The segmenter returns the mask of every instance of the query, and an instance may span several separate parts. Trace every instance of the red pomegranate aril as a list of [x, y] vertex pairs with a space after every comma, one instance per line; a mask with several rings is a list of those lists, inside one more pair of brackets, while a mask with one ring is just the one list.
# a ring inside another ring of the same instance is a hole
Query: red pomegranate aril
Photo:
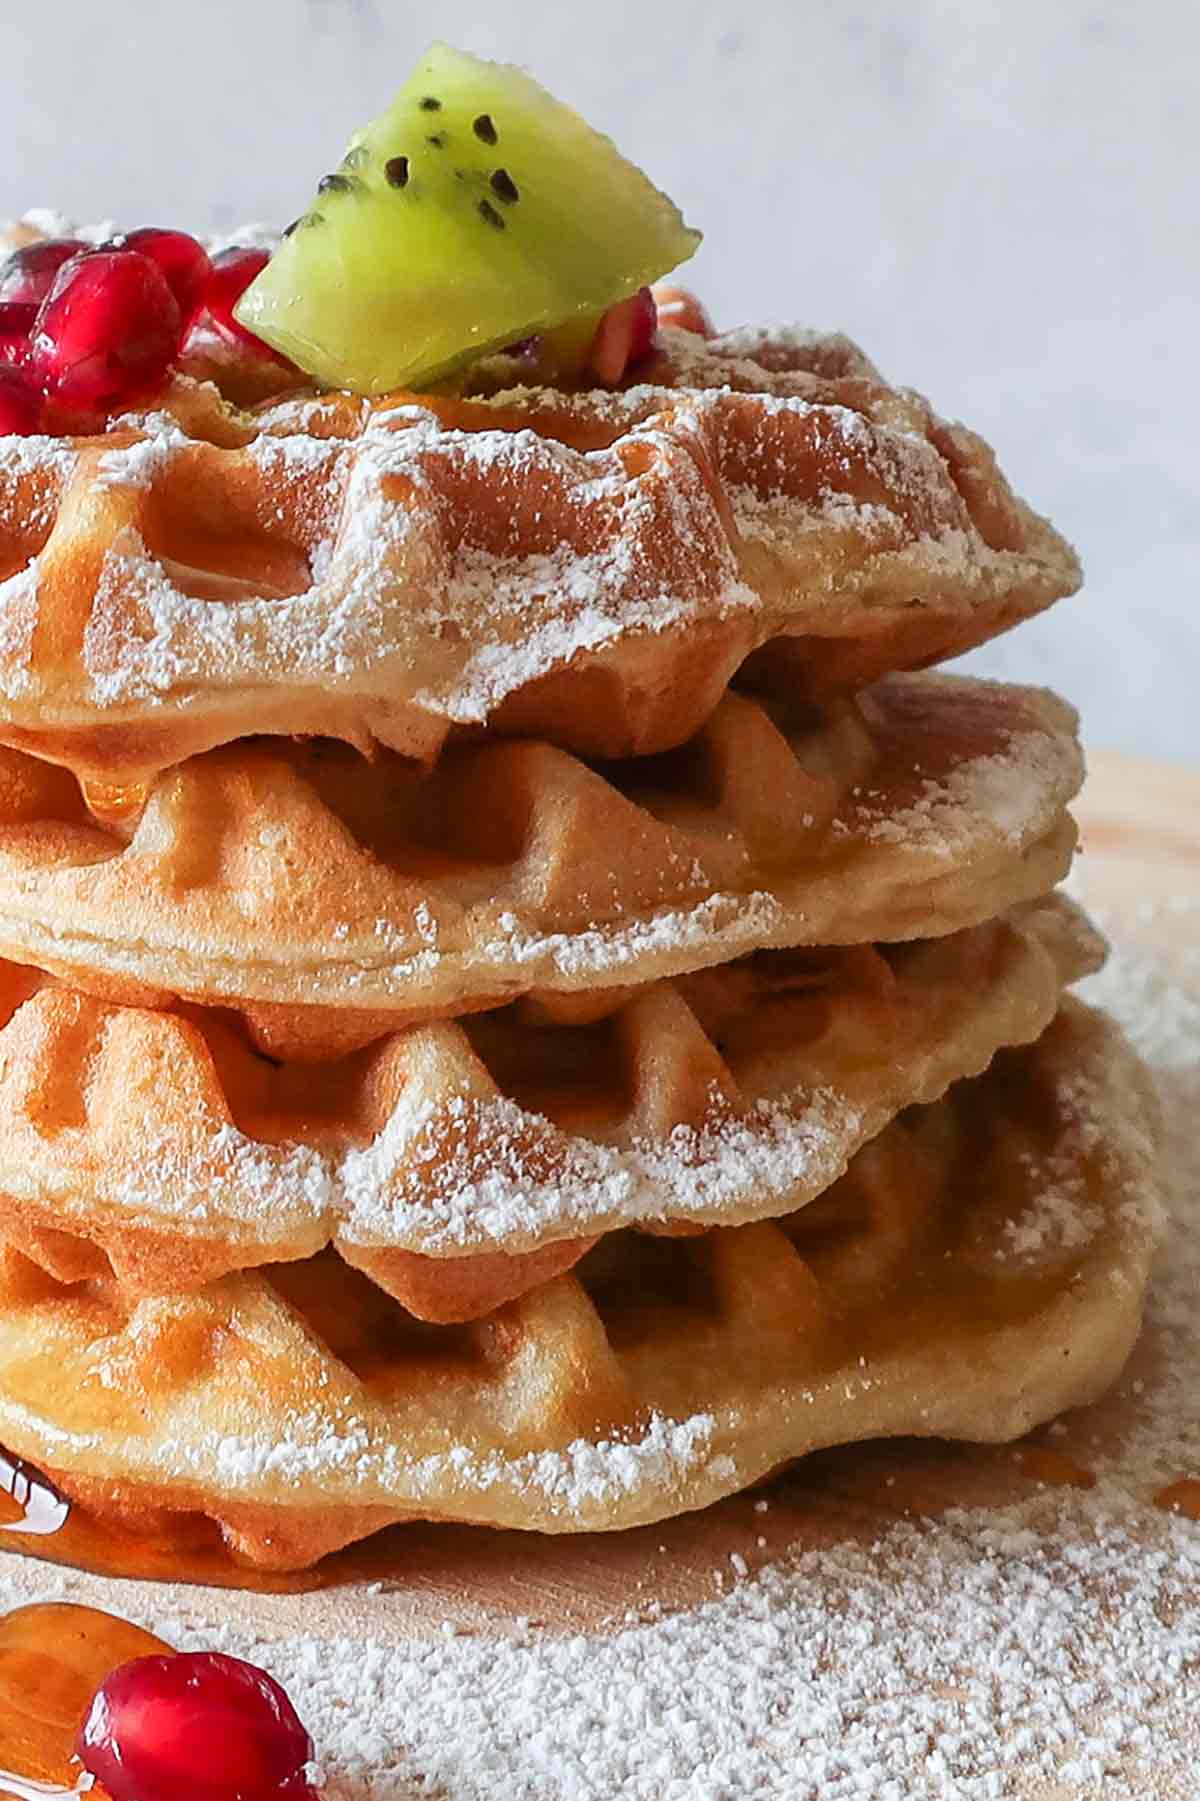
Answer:
[[34, 383], [16, 369], [0, 367], [0, 437], [7, 435], [31, 435], [39, 431], [42, 412], [42, 395]]
[[257, 1667], [220, 1653], [194, 1653], [175, 1656], [139, 1658], [116, 1669], [97, 1690], [76, 1741], [77, 1757], [115, 1801], [267, 1801], [317, 1801], [305, 1770], [313, 1756], [312, 1742], [281, 1687]]
[[177, 353], [181, 334], [180, 310], [159, 265], [135, 251], [95, 251], [64, 264], [39, 311], [33, 341], [33, 368], [55, 400], [64, 407], [104, 412], [129, 401], [159, 383]]
[[23, 367], [29, 362], [32, 354], [31, 336], [39, 309], [33, 304], [18, 302], [0, 302], [0, 365]]
[[201, 302], [211, 271], [211, 261], [203, 246], [189, 233], [172, 229], [145, 227], [114, 240], [113, 247], [133, 251], [148, 257], [159, 267], [172, 291], [185, 324], [193, 317]]
[[650, 287], [643, 287], [628, 304], [631, 310], [631, 329], [628, 353], [628, 363], [636, 363], [649, 354], [653, 346], [658, 323], [657, 307]]
[[591, 347], [590, 364], [593, 373], [601, 383], [612, 384], [621, 379], [629, 366], [645, 357], [653, 346], [657, 325], [657, 309], [650, 288], [644, 287], [634, 295], [610, 308], [602, 318]]
[[38, 305], [49, 291], [61, 266], [73, 257], [92, 248], [85, 241], [73, 238], [55, 238], [37, 241], [15, 250], [0, 267], [0, 301]]
[[234, 342], [253, 348], [260, 355], [291, 368], [289, 360], [239, 323], [234, 316], [234, 308], [247, 288], [271, 259], [266, 249], [250, 247], [235, 248], [220, 253], [212, 259], [211, 273], [202, 300], [202, 315], [222, 334]]
[[705, 308], [698, 298], [687, 289], [661, 284], [653, 289], [660, 323], [664, 326], [682, 329], [709, 339], [716, 335], [715, 328]]

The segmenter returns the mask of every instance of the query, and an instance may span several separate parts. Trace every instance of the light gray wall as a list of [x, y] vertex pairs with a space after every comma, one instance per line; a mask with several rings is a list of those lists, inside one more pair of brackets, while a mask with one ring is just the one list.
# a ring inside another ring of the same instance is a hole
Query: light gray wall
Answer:
[[355, 124], [383, 106], [432, 35], [526, 63], [648, 168], [708, 233], [692, 277], [722, 323], [777, 316], [848, 329], [893, 378], [913, 384], [991, 437], [1017, 484], [1079, 543], [1090, 571], [1087, 594], [982, 655], [989, 670], [1054, 681], [1084, 705], [1093, 741], [1200, 758], [1200, 492], [1200, 306], [1200, 8], [1191, 0], [995, 0], [757, 0], [599, 0], [593, 5], [453, 0], [427, 8], [402, 0], [57, 0], [52, 8], [0, 0], [4, 24], [0, 72], [0, 214], [48, 203], [80, 216], [217, 228], [295, 215]]

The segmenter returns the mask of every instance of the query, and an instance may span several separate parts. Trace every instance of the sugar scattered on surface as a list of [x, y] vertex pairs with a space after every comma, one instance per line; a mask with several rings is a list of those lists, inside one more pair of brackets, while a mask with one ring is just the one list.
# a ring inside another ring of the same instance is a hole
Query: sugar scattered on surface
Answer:
[[[1200, 1056], [1200, 934], [1194, 957], [1183, 954], [1172, 968], [1143, 951], [1122, 945], [1119, 955], [1112, 957], [1102, 970], [1079, 986], [1080, 996], [1093, 1005], [1108, 1009], [1121, 1019], [1138, 1051], [1158, 1069], [1169, 1071], [1191, 1070]], [[1110, 929], [1102, 909], [1091, 909], [1101, 930]], [[1179, 980], [1179, 965], [1189, 970], [1189, 980]], [[1200, 896], [1190, 903], [1200, 918]]]

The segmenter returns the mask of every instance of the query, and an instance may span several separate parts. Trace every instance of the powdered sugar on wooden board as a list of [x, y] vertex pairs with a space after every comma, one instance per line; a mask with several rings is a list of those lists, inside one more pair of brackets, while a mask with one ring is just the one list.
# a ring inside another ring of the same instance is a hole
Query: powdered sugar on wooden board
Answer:
[[[727, 1549], [711, 1551], [711, 1598], [665, 1618], [646, 1613], [603, 1635], [549, 1633], [510, 1618], [507, 1636], [399, 1638], [388, 1595], [271, 1600], [101, 1582], [13, 1561], [0, 1588], [0, 1604], [61, 1595], [117, 1608], [184, 1646], [218, 1645], [265, 1664], [288, 1688], [316, 1739], [331, 1801], [398, 1801], [411, 1796], [697, 1801], [763, 1796], [836, 1801], [914, 1796], [1193, 1796], [1197, 1746], [1190, 1674], [1200, 1657], [1200, 1529], [1149, 1504], [1160, 1485], [1200, 1471], [1200, 1237], [1193, 1225], [1200, 1185], [1200, 1154], [1193, 1128], [1200, 1097], [1200, 993], [1169, 981], [1143, 954], [1122, 952], [1087, 994], [1112, 1006], [1162, 1071], [1168, 1114], [1168, 1191], [1177, 1226], [1153, 1294], [1146, 1343], [1114, 1399], [1051, 1430], [1098, 1478], [1090, 1490], [1028, 1486], [1025, 1498], [996, 1507], [968, 1506], [884, 1526], [856, 1500], [833, 1512], [834, 1531], [810, 1533], [760, 1568], [778, 1498], [732, 1503], [722, 1516]], [[529, 1606], [554, 1603], [552, 1579], [513, 1591]], [[677, 1544], [700, 1520], [655, 1531]], [[517, 1536], [510, 1556], [529, 1565], [529, 1543]], [[629, 1580], [628, 1600], [643, 1601], [640, 1575]]]

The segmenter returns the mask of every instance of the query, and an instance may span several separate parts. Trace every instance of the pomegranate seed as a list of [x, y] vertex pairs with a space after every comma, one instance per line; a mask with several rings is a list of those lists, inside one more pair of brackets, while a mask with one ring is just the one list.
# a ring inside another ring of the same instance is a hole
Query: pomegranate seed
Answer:
[[637, 362], [650, 353], [653, 345], [658, 323], [657, 307], [651, 289], [644, 286], [628, 304], [631, 310], [631, 332], [628, 356], [629, 363]]
[[652, 348], [657, 327], [657, 309], [650, 288], [644, 287], [632, 297], [610, 308], [602, 318], [592, 345], [590, 360], [592, 372], [602, 383], [611, 384], [620, 380], [630, 365], [644, 357]]
[[123, 250], [91, 252], [63, 265], [39, 311], [33, 342], [34, 366], [54, 398], [66, 407], [103, 411], [125, 402], [162, 379], [179, 346], [181, 324], [179, 308], [159, 265], [139, 253]]
[[305, 1774], [313, 1755], [312, 1742], [281, 1687], [265, 1671], [219, 1652], [139, 1658], [115, 1670], [97, 1690], [78, 1736], [75, 1754], [115, 1801], [252, 1801], [317, 1801]]
[[0, 435], [32, 435], [39, 430], [42, 410], [42, 395], [32, 381], [16, 369], [0, 367]]
[[113, 247], [136, 252], [149, 258], [158, 265], [174, 295], [183, 321], [190, 321], [200, 304], [212, 267], [209, 256], [201, 244], [190, 234], [175, 230], [148, 227], [136, 230], [115, 240]]
[[14, 302], [38, 305], [49, 291], [62, 264], [79, 254], [86, 252], [92, 247], [80, 239], [68, 238], [44, 239], [27, 245], [12, 253], [0, 267], [0, 302]]
[[0, 363], [20, 367], [28, 363], [32, 354], [31, 336], [38, 310], [34, 304], [19, 302], [0, 302]]
[[211, 274], [202, 299], [202, 312], [217, 330], [236, 343], [252, 347], [256, 353], [291, 368], [289, 360], [239, 323], [234, 316], [234, 308], [247, 288], [270, 260], [269, 252], [260, 248], [245, 247], [226, 250], [212, 259]]
[[664, 325], [686, 330], [708, 338], [715, 336], [715, 329], [706, 310], [697, 297], [688, 290], [661, 284], [653, 290], [660, 322]]

